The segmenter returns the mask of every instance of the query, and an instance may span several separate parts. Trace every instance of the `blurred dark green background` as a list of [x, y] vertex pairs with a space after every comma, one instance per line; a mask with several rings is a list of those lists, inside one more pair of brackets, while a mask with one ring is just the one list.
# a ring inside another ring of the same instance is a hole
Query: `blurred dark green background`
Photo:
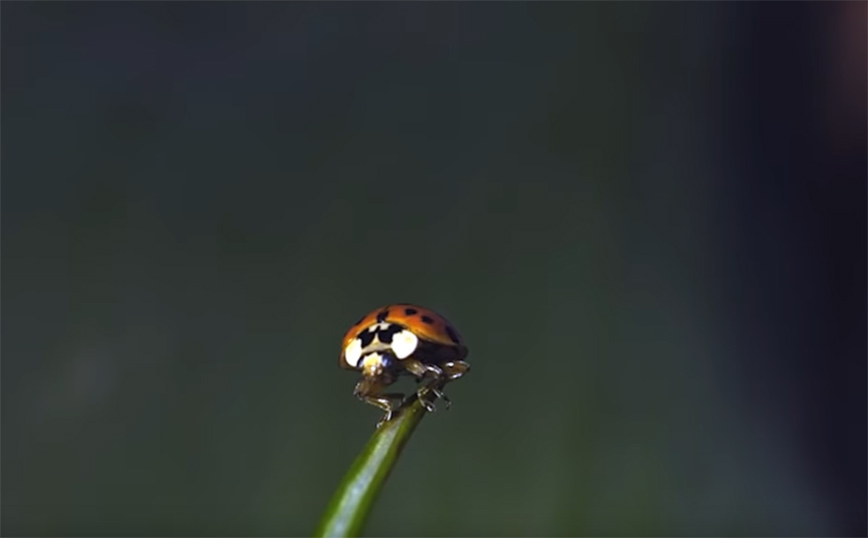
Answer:
[[866, 535], [866, 141], [866, 3], [64, 3], [2, 2], [2, 531], [4, 535], [268, 536], [309, 534], [338, 481], [373, 429], [380, 413], [351, 397], [356, 375], [338, 369], [339, 339], [363, 313], [388, 302], [418, 302], [453, 320], [468, 341], [473, 372], [449, 388], [454, 409], [427, 417], [409, 445], [368, 523], [369, 536]]

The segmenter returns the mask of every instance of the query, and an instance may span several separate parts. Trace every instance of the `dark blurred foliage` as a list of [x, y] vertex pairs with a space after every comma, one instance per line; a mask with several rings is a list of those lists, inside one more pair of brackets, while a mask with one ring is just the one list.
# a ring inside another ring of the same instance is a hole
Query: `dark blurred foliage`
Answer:
[[336, 367], [340, 337], [360, 315], [387, 302], [417, 302], [443, 312], [469, 341], [472, 374], [449, 387], [454, 409], [426, 417], [385, 489], [367, 531], [384, 536], [617, 535], [865, 536], [866, 530], [866, 3], [108, 3], [2, 2], [2, 532], [6, 535], [308, 535], [338, 480], [373, 428], [379, 413], [351, 398], [355, 376]]

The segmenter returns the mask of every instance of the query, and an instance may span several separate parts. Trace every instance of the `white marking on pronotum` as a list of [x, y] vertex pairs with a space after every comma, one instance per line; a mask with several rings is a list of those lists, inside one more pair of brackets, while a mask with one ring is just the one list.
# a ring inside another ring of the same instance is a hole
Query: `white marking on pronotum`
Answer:
[[404, 359], [408, 357], [416, 350], [418, 343], [418, 336], [407, 330], [403, 330], [393, 335], [391, 346], [393, 352], [398, 359]]
[[345, 359], [347, 363], [352, 367], [357, 367], [362, 354], [362, 349], [361, 340], [357, 338], [354, 338], [345, 350]]

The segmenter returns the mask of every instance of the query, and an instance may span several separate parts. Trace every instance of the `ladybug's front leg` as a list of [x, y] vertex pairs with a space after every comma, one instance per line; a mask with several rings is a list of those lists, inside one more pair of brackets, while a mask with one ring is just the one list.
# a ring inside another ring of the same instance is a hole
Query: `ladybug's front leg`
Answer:
[[398, 406], [394, 406], [393, 402], [403, 400], [404, 395], [400, 393], [384, 393], [383, 391], [388, 384], [365, 377], [357, 383], [354, 391], [354, 395], [361, 400], [367, 403], [378, 407], [386, 412], [385, 416], [378, 422], [377, 427], [390, 420], [393, 413]]

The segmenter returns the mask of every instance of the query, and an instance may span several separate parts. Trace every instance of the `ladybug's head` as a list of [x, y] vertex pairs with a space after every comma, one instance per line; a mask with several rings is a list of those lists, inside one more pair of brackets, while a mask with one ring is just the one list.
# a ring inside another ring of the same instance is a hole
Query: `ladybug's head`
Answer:
[[371, 378], [380, 378], [391, 375], [397, 365], [397, 361], [393, 354], [387, 351], [380, 352], [372, 352], [363, 356], [359, 362], [358, 366], [364, 376]]
[[380, 393], [384, 387], [392, 384], [396, 379], [398, 375], [398, 364], [395, 358], [388, 353], [372, 353], [365, 356], [360, 364], [362, 376], [355, 388], [355, 394], [357, 397]]

